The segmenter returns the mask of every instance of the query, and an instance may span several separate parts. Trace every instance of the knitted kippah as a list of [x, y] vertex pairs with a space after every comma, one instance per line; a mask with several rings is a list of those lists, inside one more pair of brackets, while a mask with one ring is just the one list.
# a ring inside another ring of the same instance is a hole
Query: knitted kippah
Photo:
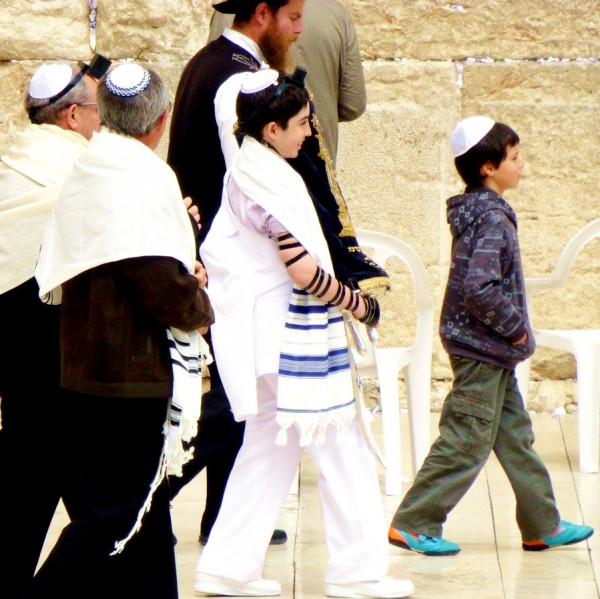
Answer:
[[138, 64], [130, 63], [126, 63], [118, 66], [109, 73], [106, 78], [106, 87], [110, 93], [122, 97], [132, 97], [137, 95], [148, 87], [150, 80], [150, 73]]

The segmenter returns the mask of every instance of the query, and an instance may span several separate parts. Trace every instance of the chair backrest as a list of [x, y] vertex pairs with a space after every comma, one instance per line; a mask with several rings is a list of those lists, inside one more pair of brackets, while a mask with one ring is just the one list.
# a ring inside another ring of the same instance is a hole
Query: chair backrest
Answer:
[[[433, 304], [429, 289], [425, 267], [420, 257], [412, 247], [399, 239], [387, 234], [370, 230], [356, 229], [356, 236], [361, 247], [372, 249], [371, 256], [376, 263], [385, 268], [387, 260], [391, 257], [395, 257], [405, 264], [410, 274], [413, 285], [412, 293], [416, 314], [416, 324], [414, 340], [414, 345], [424, 342], [430, 345], [433, 332]], [[364, 373], [371, 367], [375, 369], [373, 347], [364, 334], [364, 327], [360, 328], [366, 341], [367, 353], [363, 358], [361, 369]], [[371, 373], [375, 376], [375, 372]]]
[[401, 260], [407, 267], [412, 277], [415, 306], [417, 310], [432, 306], [425, 266], [417, 253], [410, 245], [391, 235], [375, 231], [360, 229], [356, 229], [356, 235], [360, 245], [373, 249], [372, 259], [384, 268], [388, 258], [394, 256]]
[[528, 310], [528, 314], [532, 327], [537, 330], [533, 323], [533, 294], [534, 290], [557, 288], [565, 284], [574, 263], [579, 253], [583, 250], [586, 245], [594, 239], [600, 237], [600, 218], [590, 222], [582, 228], [569, 240], [560, 253], [554, 268], [548, 276], [544, 277], [525, 277], [525, 283], [526, 301]]
[[600, 236], [600, 218], [590, 222], [578, 231], [567, 243], [558, 257], [556, 264], [552, 272], [548, 277], [547, 286], [557, 287], [565, 283], [568, 276], [577, 256], [589, 242]]

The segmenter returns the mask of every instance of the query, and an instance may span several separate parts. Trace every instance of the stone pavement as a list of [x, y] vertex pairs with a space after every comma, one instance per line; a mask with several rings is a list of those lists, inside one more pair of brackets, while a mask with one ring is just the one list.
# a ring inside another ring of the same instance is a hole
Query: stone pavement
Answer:
[[[581, 474], [577, 468], [577, 415], [566, 415], [556, 418], [546, 414], [532, 414], [536, 439], [536, 447], [550, 471], [561, 514], [564, 519], [593, 526], [597, 532], [586, 543], [540, 552], [524, 552], [521, 548], [519, 532], [514, 519], [515, 504], [511, 489], [496, 459], [492, 456], [476, 482], [450, 516], [445, 528], [445, 537], [461, 544], [462, 550], [457, 556], [437, 558], [423, 556], [390, 546], [392, 575], [411, 579], [415, 586], [415, 599], [549, 599], [569, 597], [573, 599], [600, 599], [600, 474]], [[264, 576], [281, 581], [284, 599], [320, 599], [324, 597], [323, 584], [326, 555], [316, 484], [316, 470], [308, 455], [301, 464], [299, 494], [290, 494], [279, 522], [289, 535], [288, 544], [269, 548]], [[200, 475], [177, 496], [172, 511], [174, 531], [179, 541], [176, 547], [181, 599], [192, 599], [195, 568], [201, 549], [197, 540], [205, 493], [204, 475]], [[67, 519], [61, 505], [56, 515], [47, 543], [47, 549], [54, 542]], [[403, 463], [409, 474], [409, 450], [406, 413], [402, 413]], [[384, 496], [385, 509], [391, 519], [400, 497]], [[439, 414], [431, 413], [432, 437], [436, 434]], [[373, 428], [380, 435], [380, 418], [377, 414]]]

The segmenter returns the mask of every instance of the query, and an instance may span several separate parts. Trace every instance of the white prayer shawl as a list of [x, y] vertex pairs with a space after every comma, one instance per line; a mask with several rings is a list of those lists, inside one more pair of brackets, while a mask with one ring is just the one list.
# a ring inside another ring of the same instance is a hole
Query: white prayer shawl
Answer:
[[8, 291], [30, 279], [33, 275], [42, 237], [51, 211], [63, 183], [72, 168], [74, 161], [88, 145], [88, 141], [80, 134], [49, 124], [35, 125], [30, 123], [17, 137], [0, 163], [0, 259], [0, 294]]
[[[35, 273], [42, 297], [50, 293], [55, 297], [61, 284], [84, 272], [100, 265], [129, 258], [147, 256], [165, 256], [175, 258], [193, 272], [196, 256], [194, 236], [175, 175], [168, 165], [149, 148], [133, 138], [104, 130], [94, 135], [87, 150], [82, 153], [65, 183], [49, 219]], [[200, 357], [203, 348], [201, 336], [195, 331], [190, 333], [171, 328], [168, 332], [174, 382], [169, 415], [165, 423], [165, 449], [148, 497], [129, 536], [116, 544], [115, 553], [121, 552], [127, 541], [140, 528], [142, 515], [149, 509], [153, 492], [166, 474], [181, 475], [181, 466], [193, 456], [183, 449], [182, 441], [190, 441], [197, 431], [197, 422], [200, 415], [201, 382]]]
[[100, 133], [94, 133], [88, 149], [81, 154], [65, 183], [50, 218], [45, 233], [35, 274], [43, 296], [77, 275], [100, 265], [133, 257], [148, 256], [168, 256], [177, 259], [193, 272], [195, 260], [195, 246], [193, 234], [175, 174], [151, 149], [135, 139], [102, 129]]
[[[253, 336], [261, 333], [253, 331], [253, 286], [244, 275], [254, 269], [245, 263], [252, 259], [251, 252], [234, 237], [235, 222], [229, 206], [228, 191], [228, 177], [232, 178], [241, 191], [278, 220], [307, 250], [325, 271], [334, 274], [330, 256], [312, 201], [300, 176], [277, 154], [250, 137], [246, 137], [225, 182], [223, 202], [201, 251], [209, 276], [209, 291], [216, 318], [212, 336], [216, 354], [221, 341], [230, 348], [221, 352], [231, 360], [231, 339], [235, 339], [236, 352], [235, 374], [222, 376], [226, 366], [220, 367], [223, 382], [237, 420], [256, 413], [257, 403], [253, 356]], [[277, 421], [281, 428], [278, 443], [286, 443], [286, 430], [294, 424], [300, 430], [302, 446], [322, 442], [324, 430], [331, 423], [343, 432], [355, 416], [355, 401], [348, 361], [348, 347], [341, 311], [299, 290], [293, 291], [285, 329], [282, 333], [282, 352], [278, 382]], [[298, 304], [306, 305], [308, 309], [299, 308]]]

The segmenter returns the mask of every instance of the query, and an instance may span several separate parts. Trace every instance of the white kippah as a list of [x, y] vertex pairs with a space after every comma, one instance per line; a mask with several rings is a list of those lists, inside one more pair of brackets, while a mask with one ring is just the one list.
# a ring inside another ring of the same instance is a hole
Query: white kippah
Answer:
[[450, 142], [452, 154], [455, 158], [464, 154], [483, 139], [495, 124], [494, 120], [485, 116], [473, 116], [460, 121], [454, 130]]
[[130, 63], [126, 63], [118, 66], [109, 73], [106, 78], [106, 87], [112, 94], [123, 97], [131, 97], [136, 95], [145, 90], [148, 86], [150, 82], [150, 73], [138, 64]]
[[40, 66], [33, 76], [30, 83], [28, 92], [30, 97], [36, 99], [45, 99], [53, 97], [64, 89], [69, 83], [73, 77], [73, 72], [71, 66], [64, 64], [45, 64]]
[[265, 89], [272, 85], [276, 85], [279, 75], [278, 71], [268, 68], [264, 68], [257, 71], [249, 73], [242, 85], [240, 89], [240, 93], [249, 94], [255, 93]]

